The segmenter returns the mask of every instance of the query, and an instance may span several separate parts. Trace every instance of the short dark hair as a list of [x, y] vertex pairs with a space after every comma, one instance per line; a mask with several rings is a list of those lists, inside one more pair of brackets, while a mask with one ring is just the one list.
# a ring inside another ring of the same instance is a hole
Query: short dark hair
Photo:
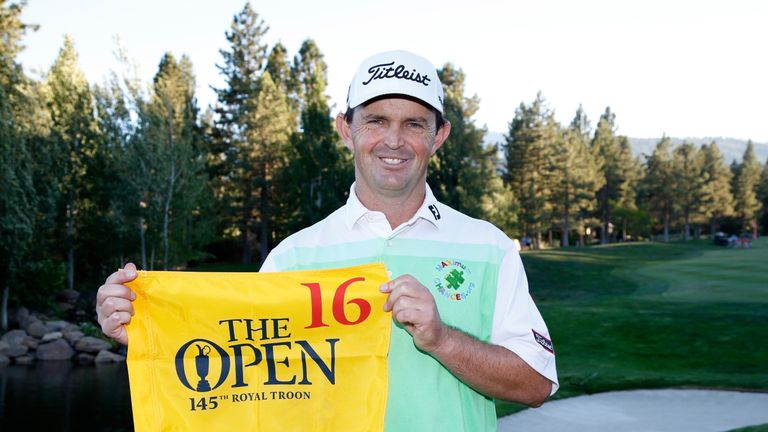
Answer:
[[[436, 130], [439, 130], [445, 125], [446, 121], [442, 113], [433, 107], [416, 98], [411, 97], [403, 95], [403, 97], [412, 100], [421, 104], [425, 106], [431, 110], [435, 114], [436, 120]], [[353, 108], [348, 108], [344, 114], [344, 118], [347, 123], [351, 124], [357, 107]], [[386, 95], [371, 99], [362, 104], [363, 106], [373, 102], [377, 100], [385, 98], [390, 95]]]

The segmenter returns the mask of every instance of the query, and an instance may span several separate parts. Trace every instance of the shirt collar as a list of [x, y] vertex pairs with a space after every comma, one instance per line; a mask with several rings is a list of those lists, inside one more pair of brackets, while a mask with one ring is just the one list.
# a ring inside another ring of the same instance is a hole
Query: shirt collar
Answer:
[[[425, 187], [426, 191], [424, 201], [417, 211], [406, 224], [411, 224], [420, 218], [428, 221], [438, 228], [441, 220], [442, 216], [439, 210], [439, 203], [432, 192], [428, 184]], [[372, 212], [363, 205], [357, 196], [355, 190], [355, 182], [350, 188], [345, 210], [345, 221], [347, 228], [351, 230], [360, 219], [367, 214]]]

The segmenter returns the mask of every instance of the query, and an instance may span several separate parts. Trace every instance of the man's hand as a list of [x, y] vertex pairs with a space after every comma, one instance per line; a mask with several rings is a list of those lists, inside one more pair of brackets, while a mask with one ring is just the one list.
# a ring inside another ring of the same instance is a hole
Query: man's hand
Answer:
[[434, 353], [445, 340], [448, 328], [441, 320], [434, 298], [427, 288], [410, 275], [403, 275], [380, 286], [380, 291], [390, 294], [383, 308], [387, 312], [391, 311], [394, 320], [403, 325], [413, 338], [415, 345], [420, 349], [428, 353]]
[[416, 347], [429, 354], [442, 364], [459, 379], [482, 394], [497, 399], [519, 402], [534, 407], [540, 406], [550, 394], [552, 383], [533, 369], [516, 354], [504, 347], [483, 342], [461, 331], [444, 324], [440, 318], [434, 298], [427, 288], [410, 275], [404, 275], [382, 285], [379, 291], [390, 294], [383, 310], [392, 312], [393, 319], [402, 325], [412, 336]]
[[125, 267], [111, 274], [97, 292], [97, 302], [96, 306], [97, 318], [103, 333], [123, 344], [128, 345], [128, 335], [124, 325], [129, 323], [135, 311], [131, 302], [136, 299], [136, 294], [123, 284], [134, 280], [137, 276], [136, 266], [129, 262]]

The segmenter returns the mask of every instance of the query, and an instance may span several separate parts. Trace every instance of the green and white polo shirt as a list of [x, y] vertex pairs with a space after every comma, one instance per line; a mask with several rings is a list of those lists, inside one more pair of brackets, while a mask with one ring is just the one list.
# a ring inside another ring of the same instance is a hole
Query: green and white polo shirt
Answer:
[[[433, 293], [441, 317], [446, 324], [463, 331], [483, 341], [503, 346], [514, 352], [538, 372], [553, 382], [553, 394], [558, 386], [555, 358], [548, 330], [528, 291], [527, 281], [519, 254], [512, 241], [501, 231], [488, 222], [471, 218], [437, 201], [428, 186], [424, 203], [409, 221], [392, 229], [383, 213], [367, 210], [357, 198], [353, 184], [346, 204], [323, 220], [285, 239], [268, 256], [261, 271], [282, 271], [346, 267], [381, 261], [385, 263], [391, 278], [410, 273]], [[457, 379], [435, 359], [417, 349], [408, 333], [393, 323], [389, 355], [389, 389], [385, 425], [386, 431], [496, 431], [496, 418], [494, 401], [475, 391]]]

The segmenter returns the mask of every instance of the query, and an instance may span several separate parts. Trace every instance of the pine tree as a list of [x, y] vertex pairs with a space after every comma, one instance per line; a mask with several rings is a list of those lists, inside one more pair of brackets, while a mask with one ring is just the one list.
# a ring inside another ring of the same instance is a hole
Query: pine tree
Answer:
[[600, 119], [591, 144], [593, 154], [604, 178], [604, 184], [597, 193], [598, 207], [598, 212], [602, 225], [600, 240], [602, 244], [609, 243], [609, 228], [611, 224], [611, 215], [613, 208], [632, 201], [628, 194], [632, 192], [631, 180], [628, 176], [633, 172], [633, 163], [628, 142], [622, 147], [621, 141], [616, 135], [615, 115], [608, 106]]
[[768, 231], [768, 159], [763, 166], [761, 174], [760, 181], [757, 192], [758, 192], [758, 198], [761, 203], [763, 211], [762, 221], [763, 229]]
[[758, 214], [761, 208], [761, 204], [757, 197], [757, 191], [760, 179], [761, 171], [761, 167], [755, 156], [753, 142], [749, 140], [740, 165], [737, 166], [736, 173], [734, 177], [734, 188], [735, 212], [742, 226], [747, 227]]
[[300, 130], [292, 135], [291, 144], [286, 151], [286, 168], [277, 173], [285, 193], [275, 197], [276, 205], [280, 206], [279, 228], [285, 228], [276, 234], [279, 239], [320, 220], [342, 205], [346, 200], [350, 185], [354, 178], [351, 156], [340, 140], [333, 126], [328, 99], [325, 93], [327, 85], [327, 66], [319, 49], [313, 40], [309, 39], [303, 42], [298, 54], [294, 57], [291, 74], [294, 87], [292, 103], [300, 109]]
[[97, 128], [91, 91], [83, 73], [77, 64], [78, 58], [72, 40], [67, 36], [57, 58], [48, 74], [46, 81], [46, 89], [49, 96], [49, 109], [52, 122], [51, 142], [59, 157], [54, 168], [58, 176], [63, 209], [65, 230], [64, 237], [65, 252], [67, 264], [67, 289], [74, 290], [75, 252], [77, 229], [77, 215], [86, 198], [83, 194], [88, 188], [89, 177], [87, 172], [88, 162], [93, 156], [96, 143]]
[[172, 222], [176, 219], [182, 221], [196, 205], [202, 195], [205, 181], [204, 170], [204, 157], [201, 151], [197, 116], [198, 112], [194, 95], [195, 81], [189, 59], [184, 56], [178, 63], [170, 53], [166, 53], [161, 60], [158, 71], [154, 78], [150, 99], [142, 111], [142, 125], [141, 138], [149, 152], [144, 159], [147, 169], [142, 175], [152, 179], [152, 198], [155, 209], [159, 210], [159, 232], [162, 250], [162, 268], [166, 271], [171, 263]]
[[540, 92], [529, 107], [523, 103], [517, 108], [514, 119], [510, 122], [504, 150], [506, 162], [505, 183], [510, 185], [518, 204], [519, 213], [518, 220], [525, 235], [533, 234], [534, 247], [538, 249], [541, 243], [541, 237], [545, 219], [550, 212], [551, 178], [551, 162], [555, 143], [558, 139], [557, 126], [552, 113], [547, 107]]
[[251, 153], [248, 158], [253, 161], [257, 174], [256, 186], [259, 191], [258, 209], [259, 213], [260, 247], [261, 265], [269, 252], [269, 243], [274, 240], [272, 236], [272, 217], [271, 200], [275, 195], [274, 190], [278, 184], [275, 180], [275, 175], [282, 167], [284, 160], [283, 155], [290, 136], [294, 129], [295, 123], [287, 101], [286, 96], [272, 80], [269, 72], [264, 72], [260, 79], [257, 99], [250, 102], [254, 105], [245, 121], [248, 127], [245, 131], [245, 138], [251, 145]]
[[493, 158], [496, 152], [496, 147], [487, 147], [482, 143], [486, 130], [475, 125], [473, 118], [479, 107], [479, 98], [475, 95], [471, 97], [465, 96], [465, 73], [448, 62], [437, 72], [445, 92], [444, 108], [444, 118], [451, 123], [451, 134], [430, 162], [430, 171], [428, 175], [428, 182], [436, 197], [444, 203], [473, 217], [483, 217], [483, 198], [490, 193], [489, 187], [491, 179], [496, 176]]
[[661, 219], [663, 226], [663, 241], [668, 242], [670, 222], [674, 211], [674, 196], [675, 182], [671, 152], [672, 145], [671, 140], [667, 137], [662, 137], [651, 156], [647, 157], [647, 162], [646, 175], [643, 180], [643, 188], [650, 211], [656, 214], [657, 218]]
[[690, 230], [691, 220], [696, 218], [703, 213], [703, 204], [706, 198], [708, 175], [704, 170], [704, 164], [703, 155], [699, 153], [694, 145], [684, 141], [680, 146], [674, 149], [672, 166], [673, 174], [676, 180], [674, 184], [675, 203], [683, 219], [683, 239], [687, 242], [690, 238]]
[[29, 26], [21, 22], [20, 17], [23, 4], [6, 6], [4, 0], [0, 0], [0, 184], [2, 188], [0, 195], [0, 286], [2, 286], [2, 303], [0, 311], [0, 329], [4, 332], [8, 330], [8, 305], [10, 290], [23, 270], [25, 255], [33, 237], [37, 202], [34, 186], [32, 156], [16, 113], [27, 109], [25, 95], [18, 91], [26, 80], [20, 66], [16, 61], [16, 56], [21, 49], [20, 40]]
[[[128, 229], [130, 209], [135, 205], [130, 185], [136, 176], [136, 167], [131, 165], [126, 157], [131, 141], [137, 130], [137, 125], [132, 116], [138, 113], [132, 109], [130, 92], [116, 73], [112, 72], [108, 81], [93, 87], [98, 124], [100, 144], [97, 148], [97, 160], [93, 167], [101, 173], [98, 186], [103, 196], [100, 206], [109, 227], [110, 235], [115, 237], [113, 257], [116, 261], [111, 263], [110, 268], [121, 267], [126, 260], [129, 248], [128, 243], [133, 231]], [[97, 249], [103, 260], [104, 252], [103, 247]]]
[[621, 224], [622, 241], [628, 241], [630, 236], [630, 226], [634, 229], [647, 230], [647, 227], [643, 224], [649, 217], [645, 212], [638, 208], [637, 204], [639, 183], [643, 175], [643, 166], [639, 159], [632, 156], [631, 144], [628, 137], [624, 136], [618, 136], [619, 150], [619, 163], [624, 166], [623, 178], [618, 191], [618, 197], [614, 202], [614, 206], [612, 210], [612, 218], [617, 224]]
[[262, 143], [250, 141], [258, 132], [253, 122], [257, 117], [253, 112], [259, 108], [258, 102], [262, 75], [267, 57], [267, 46], [262, 39], [269, 29], [247, 2], [242, 11], [235, 15], [226, 37], [229, 43], [229, 50], [221, 50], [222, 64], [217, 66], [225, 81], [225, 88], [217, 89], [218, 103], [216, 109], [218, 117], [216, 132], [212, 170], [220, 180], [216, 190], [230, 217], [224, 232], [239, 233], [242, 246], [242, 260], [246, 265], [252, 262], [258, 219], [266, 220], [259, 214], [261, 187], [265, 185], [259, 160]]
[[718, 221], [727, 216], [733, 215], [733, 196], [731, 192], [732, 172], [725, 163], [723, 155], [720, 152], [716, 142], [712, 141], [709, 145], [703, 145], [700, 150], [703, 155], [703, 172], [705, 176], [705, 192], [702, 209], [705, 216], [709, 219], [710, 227], [710, 234], [714, 235]]
[[598, 178], [595, 166], [589, 152], [589, 123], [580, 105], [575, 116], [569, 127], [562, 132], [562, 138], [557, 141], [550, 168], [556, 175], [553, 180], [552, 187], [552, 205], [553, 211], [561, 226], [561, 246], [566, 247], [570, 245], [569, 235], [574, 226], [578, 227], [582, 223], [583, 215], [594, 210], [595, 204], [595, 194], [598, 188]]

